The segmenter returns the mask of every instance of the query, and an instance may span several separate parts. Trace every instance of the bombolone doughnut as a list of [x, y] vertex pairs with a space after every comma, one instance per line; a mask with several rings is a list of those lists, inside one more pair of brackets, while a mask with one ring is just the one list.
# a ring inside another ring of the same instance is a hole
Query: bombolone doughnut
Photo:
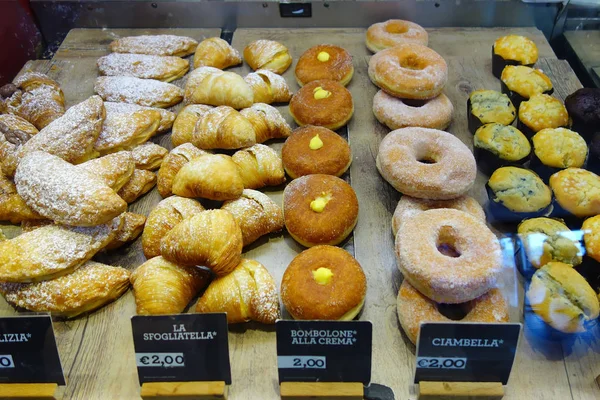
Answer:
[[316, 80], [327, 79], [336, 81], [345, 86], [350, 82], [354, 72], [352, 57], [346, 50], [338, 46], [327, 44], [322, 44], [310, 48], [303, 53], [296, 64], [295, 71], [295, 76], [299, 85], [302, 86], [309, 82]]
[[381, 90], [375, 95], [373, 102], [373, 112], [378, 121], [393, 130], [406, 127], [422, 127], [442, 130], [448, 127], [452, 120], [453, 106], [447, 96], [442, 93], [438, 96], [429, 100], [408, 102], [399, 98], [394, 97]]
[[428, 45], [428, 32], [418, 24], [408, 21], [397, 19], [391, 19], [384, 22], [376, 23], [369, 27], [366, 34], [366, 45], [369, 50], [375, 53], [386, 48], [395, 46], [402, 43], [416, 43], [424, 46]]
[[501, 269], [502, 259], [501, 249], [497, 238], [482, 221], [471, 215], [462, 211], [451, 209], [433, 209], [422, 212], [402, 223], [397, 233], [395, 247], [399, 268], [409, 283], [433, 301], [441, 303], [463, 303], [474, 299], [484, 294], [495, 286], [497, 277]]
[[332, 130], [335, 130], [345, 125], [352, 117], [354, 110], [353, 100], [350, 91], [337, 81], [329, 80], [316, 80], [308, 83], [292, 96], [289, 105], [289, 110], [291, 115], [299, 126], [311, 125], [322, 126]]
[[476, 162], [469, 148], [452, 134], [442, 131], [424, 128], [411, 127], [396, 130], [389, 133], [381, 142], [376, 161], [377, 168], [384, 179], [400, 192], [410, 196], [419, 198], [443, 200], [456, 198], [466, 193], [474, 183], [477, 172]]

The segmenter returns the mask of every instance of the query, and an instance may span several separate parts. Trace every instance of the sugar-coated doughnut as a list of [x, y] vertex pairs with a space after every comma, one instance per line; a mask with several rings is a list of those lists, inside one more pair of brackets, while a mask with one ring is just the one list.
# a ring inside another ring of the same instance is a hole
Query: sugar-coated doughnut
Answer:
[[332, 130], [335, 130], [345, 125], [352, 117], [354, 110], [352, 95], [344, 86], [337, 82], [332, 80], [319, 80], [310, 82], [301, 88], [298, 92], [294, 94], [289, 104], [290, 113], [298, 125], [302, 126], [307, 125], [313, 125], [322, 126]]
[[308, 125], [296, 129], [283, 145], [282, 152], [282, 159], [284, 168], [288, 175], [294, 179], [304, 175], [317, 174], [322, 174], [340, 176], [348, 169], [352, 161], [351, 150], [348, 142], [341, 137], [336, 133], [326, 128], [316, 126]]
[[399, 269], [407, 280], [424, 295], [439, 303], [461, 303], [472, 300], [484, 294], [495, 286], [497, 277], [501, 269], [502, 256], [499, 241], [484, 223], [475, 217], [462, 211], [451, 209], [433, 209], [422, 212], [402, 223], [397, 233], [395, 246]]
[[460, 311], [466, 312], [464, 317], [458, 321], [445, 316], [439, 311], [438, 304], [425, 296], [417, 290], [405, 279], [401, 285], [398, 296], [397, 303], [397, 311], [399, 321], [404, 331], [412, 343], [416, 345], [421, 323], [430, 322], [473, 322], [494, 323], [509, 322], [508, 308], [505, 300], [499, 289], [493, 289], [481, 296], [469, 302], [455, 306], [453, 307], [460, 307]]
[[359, 206], [355, 192], [350, 185], [341, 179], [330, 175], [315, 174], [304, 176], [294, 180], [285, 187], [284, 194], [284, 212], [285, 226], [292, 237], [302, 245], [309, 247], [321, 244], [336, 245], [343, 241], [353, 230], [357, 222]]
[[366, 35], [366, 45], [368, 49], [375, 53], [386, 48], [395, 46], [402, 43], [416, 43], [424, 46], [428, 45], [428, 32], [418, 24], [408, 21], [397, 19], [391, 19], [387, 21], [373, 24], [368, 29]]
[[373, 112], [378, 121], [385, 125], [392, 130], [407, 127], [413, 126], [444, 130], [449, 126], [452, 120], [453, 109], [453, 105], [446, 95], [442, 94], [432, 99], [423, 101], [407, 101], [390, 95], [381, 90], [375, 96], [373, 100]]
[[438, 96], [443, 90], [448, 78], [447, 64], [441, 56], [430, 48], [417, 44], [405, 43], [381, 51], [372, 56], [369, 62], [368, 73], [371, 80], [374, 84], [389, 94], [401, 98], [426, 100]]
[[412, 127], [395, 130], [389, 133], [381, 142], [376, 161], [377, 168], [384, 179], [400, 192], [413, 197], [442, 200], [456, 198], [466, 193], [474, 183], [477, 172], [476, 162], [469, 148], [453, 135], [447, 132], [425, 128]]
[[345, 250], [332, 246], [322, 245], [313, 247], [304, 251], [294, 258], [284, 273], [281, 285], [281, 295], [282, 301], [287, 310], [294, 319], [307, 320], [353, 320], [362, 308], [365, 300], [366, 292], [366, 277], [358, 261]]
[[300, 86], [315, 80], [328, 79], [336, 81], [345, 86], [350, 82], [354, 72], [352, 57], [346, 50], [338, 46], [325, 44], [312, 47], [305, 51], [298, 60], [295, 70], [295, 76], [297, 81]]

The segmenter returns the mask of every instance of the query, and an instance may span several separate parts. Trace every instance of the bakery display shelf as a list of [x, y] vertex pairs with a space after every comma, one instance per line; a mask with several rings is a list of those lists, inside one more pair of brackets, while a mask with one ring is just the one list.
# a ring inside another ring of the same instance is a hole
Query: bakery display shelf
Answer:
[[[347, 128], [353, 159], [348, 176], [360, 202], [359, 220], [352, 239], [346, 242], [364, 269], [368, 282], [367, 298], [360, 319], [372, 321], [374, 334], [372, 381], [391, 387], [398, 399], [415, 398], [412, 387], [416, 349], [400, 329], [396, 311], [396, 297], [402, 277], [396, 266], [390, 220], [400, 195], [378, 174], [375, 164], [379, 143], [390, 130], [377, 122], [372, 112], [372, 99], [378, 89], [370, 82], [367, 72], [370, 53], [364, 45], [365, 28], [337, 29], [314, 28], [301, 30], [285, 29], [239, 29], [234, 33], [232, 45], [241, 52], [247, 43], [257, 39], [274, 39], [287, 46], [294, 60], [292, 65], [283, 75], [294, 92], [299, 89], [292, 73], [299, 56], [312, 45], [329, 43], [343, 47], [354, 57], [355, 74], [348, 87], [353, 96], [355, 113]], [[58, 390], [63, 399], [131, 399], [140, 397], [129, 318], [136, 313], [132, 291], [116, 301], [89, 315], [73, 320], [55, 320], [57, 342], [68, 384]], [[491, 45], [497, 37], [510, 33], [526, 35], [535, 41], [540, 51], [538, 66], [551, 78], [556, 89], [555, 96], [562, 99], [579, 87], [579, 82], [566, 62], [557, 60], [541, 32], [534, 28], [440, 28], [429, 30], [430, 46], [444, 57], [448, 63], [449, 77], [445, 92], [454, 105], [454, 121], [448, 130], [472, 148], [472, 136], [467, 129], [466, 102], [470, 91], [482, 88], [500, 90], [500, 82], [491, 73]], [[600, 329], [569, 343], [539, 340], [526, 326], [506, 394], [505, 399], [600, 399], [600, 389], [594, 379], [600, 372]], [[202, 29], [148, 30], [75, 29], [71, 31], [52, 60], [28, 62], [23, 69], [44, 72], [61, 83], [68, 107], [91, 96], [97, 74], [96, 59], [108, 52], [108, 45], [116, 36], [152, 33], [171, 33], [190, 36], [196, 39], [219, 35], [219, 30]], [[250, 323], [230, 326], [230, 352], [233, 384], [228, 390], [230, 399], [278, 399], [277, 365], [274, 327]], [[245, 249], [244, 257], [258, 260], [268, 268], [278, 285], [287, 266], [293, 257], [304, 249], [285, 234], [278, 233], [263, 239]], [[102, 257], [102, 261], [134, 270], [144, 260], [139, 239], [132, 244]], [[155, 188], [131, 206], [129, 210], [146, 215], [162, 199]], [[487, 199], [484, 186], [487, 178], [480, 172], [470, 194], [483, 204]], [[519, 275], [518, 288], [509, 300], [514, 309], [523, 310], [523, 280]], [[283, 188], [277, 187], [264, 191], [281, 204]], [[0, 299], [0, 315], [15, 315], [14, 309]], [[171, 150], [169, 133], [154, 140]], [[289, 123], [295, 126], [285, 104], [277, 107]], [[244, 75], [250, 71], [247, 64], [230, 70]], [[18, 228], [1, 227], [10, 237], [18, 234]], [[282, 140], [267, 143], [280, 152]], [[186, 77], [173, 83], [183, 88]]]

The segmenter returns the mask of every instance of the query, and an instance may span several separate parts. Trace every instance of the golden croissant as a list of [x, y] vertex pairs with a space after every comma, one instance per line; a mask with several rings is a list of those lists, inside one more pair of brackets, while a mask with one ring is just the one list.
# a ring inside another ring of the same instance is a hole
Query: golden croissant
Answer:
[[207, 210], [181, 222], [172, 229], [161, 241], [161, 255], [169, 261], [182, 265], [191, 266], [204, 266], [210, 269], [217, 275], [225, 275], [232, 271], [240, 261], [243, 244], [241, 231], [239, 226], [231, 214], [223, 210]]
[[135, 169], [130, 179], [117, 193], [126, 203], [132, 203], [140, 197], [148, 192], [156, 185], [157, 179], [156, 174], [151, 171]]
[[197, 104], [191, 104], [184, 107], [178, 114], [173, 126], [171, 138], [173, 146], [179, 146], [185, 143], [191, 143], [195, 127], [198, 120], [206, 113], [213, 108], [212, 106]]
[[145, 216], [131, 212], [126, 212], [122, 214], [123, 222], [122, 226], [117, 231], [113, 240], [107, 244], [104, 250], [113, 250], [121, 247], [126, 244], [134, 241], [143, 231], [146, 220]]
[[17, 224], [29, 220], [40, 220], [45, 218], [43, 217], [29, 207], [18, 193], [14, 184], [0, 172], [0, 221], [9, 221], [14, 224]]
[[78, 169], [87, 172], [93, 179], [99, 179], [109, 187], [115, 191], [120, 190], [131, 178], [135, 169], [135, 164], [133, 158], [132, 153], [128, 151], [121, 151], [116, 153], [111, 154], [85, 162], [77, 166]]
[[232, 160], [237, 166], [245, 188], [252, 189], [260, 188], [266, 186], [275, 186], [285, 182], [285, 173], [282, 161], [278, 154], [267, 145], [257, 144], [253, 146], [237, 152], [232, 156]]
[[193, 132], [191, 142], [197, 147], [203, 149], [237, 149], [250, 146], [256, 143], [256, 136], [252, 124], [239, 112], [232, 108], [227, 106], [220, 106], [210, 110], [198, 119]]
[[204, 40], [197, 46], [194, 57], [194, 68], [204, 67], [202, 66], [214, 67], [220, 69], [224, 69], [242, 63], [241, 57], [238, 51], [236, 50], [226, 41], [218, 37], [213, 37]]
[[185, 93], [185, 100], [187, 103], [204, 104], [216, 106], [226, 105], [236, 109], [240, 109], [249, 107], [254, 103], [253, 91], [240, 75], [210, 67], [201, 67], [191, 72], [186, 84]]
[[184, 76], [189, 71], [189, 62], [179, 57], [173, 56], [164, 56], [137, 54], [111, 53], [98, 59], [97, 65], [101, 75], [114, 76], [129, 76], [147, 79], [154, 79], [166, 82], [170, 82]]
[[157, 175], [157, 184], [159, 193], [163, 198], [172, 195], [172, 187], [174, 178], [182, 167], [193, 159], [208, 154], [207, 152], [199, 149], [189, 143], [185, 143], [175, 148], [165, 157]]
[[107, 102], [109, 101], [103, 103], [107, 113], [121, 113], [130, 114], [137, 111], [146, 110], [150, 110], [157, 111], [161, 114], [161, 118], [157, 133], [163, 133], [171, 129], [177, 115], [173, 112], [162, 108], [142, 106], [135, 104], [116, 102]]
[[261, 69], [267, 70], [281, 75], [292, 63], [292, 59], [287, 48], [282, 44], [278, 42], [270, 40], [256, 40], [245, 47], [243, 54], [245, 60], [254, 71]]
[[265, 103], [267, 104], [285, 102], [289, 102], [292, 96], [292, 93], [285, 79], [281, 76], [270, 71], [261, 69], [247, 75], [244, 79], [250, 86], [253, 90], [255, 103]]
[[255, 103], [249, 108], [244, 109], [240, 111], [240, 114], [248, 120], [253, 127], [256, 139], [256, 143], [262, 143], [270, 139], [281, 138], [286, 138], [290, 136], [292, 129], [277, 109], [267, 104], [261, 103]]
[[228, 323], [237, 323], [246, 322], [251, 320], [267, 324], [274, 324], [280, 316], [279, 300], [275, 281], [264, 266], [256, 261], [243, 258], [233, 271], [229, 274], [215, 279], [210, 284], [196, 305], [196, 312], [202, 313], [219, 312], [226, 312]]
[[136, 269], [131, 276], [131, 280], [135, 297], [137, 313], [141, 315], [174, 314], [183, 312], [189, 303], [208, 283], [210, 279], [210, 271], [192, 266], [183, 266], [172, 263], [162, 257], [158, 256], [150, 259]]

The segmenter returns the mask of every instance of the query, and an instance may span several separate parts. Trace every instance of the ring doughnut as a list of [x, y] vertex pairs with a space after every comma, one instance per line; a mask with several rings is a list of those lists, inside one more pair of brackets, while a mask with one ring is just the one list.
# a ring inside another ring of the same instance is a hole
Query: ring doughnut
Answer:
[[472, 153], [459, 139], [447, 132], [425, 128], [411, 127], [396, 130], [389, 133], [381, 142], [376, 161], [377, 168], [384, 179], [400, 192], [413, 197], [429, 199], [444, 200], [456, 198], [466, 193], [474, 183], [477, 172], [476, 162]]
[[310, 125], [322, 126], [332, 130], [335, 130], [345, 125], [352, 117], [354, 110], [352, 95], [344, 86], [337, 82], [332, 80], [317, 80], [308, 83], [295, 93], [289, 103], [289, 110], [291, 115], [299, 126]]
[[[416, 344], [420, 328], [420, 324], [426, 322], [458, 322], [455, 320], [447, 317], [439, 311], [439, 305], [419, 292], [405, 279], [401, 285], [397, 300], [397, 311], [399, 321], [404, 331], [412, 343]], [[508, 308], [504, 298], [499, 289], [493, 289], [485, 294], [469, 302], [460, 305], [460, 311], [467, 314], [458, 321], [462, 322], [479, 322], [490, 323], [509, 322]]]
[[423, 102], [419, 101], [408, 102], [399, 98], [393, 97], [381, 90], [375, 96], [373, 100], [373, 112], [378, 121], [393, 130], [401, 128], [413, 126], [444, 130], [449, 126], [452, 120], [453, 106], [447, 96], [443, 93], [432, 99]]
[[369, 62], [368, 73], [371, 80], [374, 84], [389, 94], [401, 98], [426, 100], [438, 96], [442, 91], [448, 79], [447, 65], [444, 59], [432, 49], [418, 44], [410, 43], [405, 43], [381, 51], [372, 56]]
[[391, 47], [403, 43], [416, 43], [424, 46], [428, 45], [428, 32], [418, 24], [408, 21], [397, 19], [391, 19], [387, 21], [373, 24], [368, 29], [366, 35], [366, 45], [371, 52], [375, 53], [386, 48]]
[[295, 76], [297, 81], [300, 86], [315, 80], [328, 79], [336, 81], [345, 86], [350, 82], [354, 72], [352, 57], [346, 50], [338, 46], [325, 44], [312, 47], [305, 51], [298, 60], [295, 70]]
[[502, 255], [498, 239], [485, 224], [473, 216], [462, 211], [451, 209], [433, 209], [422, 212], [402, 223], [397, 233], [395, 247], [399, 268], [407, 280], [422, 293], [434, 301], [441, 303], [461, 303], [472, 300], [482, 295], [494, 287], [501, 268]]

